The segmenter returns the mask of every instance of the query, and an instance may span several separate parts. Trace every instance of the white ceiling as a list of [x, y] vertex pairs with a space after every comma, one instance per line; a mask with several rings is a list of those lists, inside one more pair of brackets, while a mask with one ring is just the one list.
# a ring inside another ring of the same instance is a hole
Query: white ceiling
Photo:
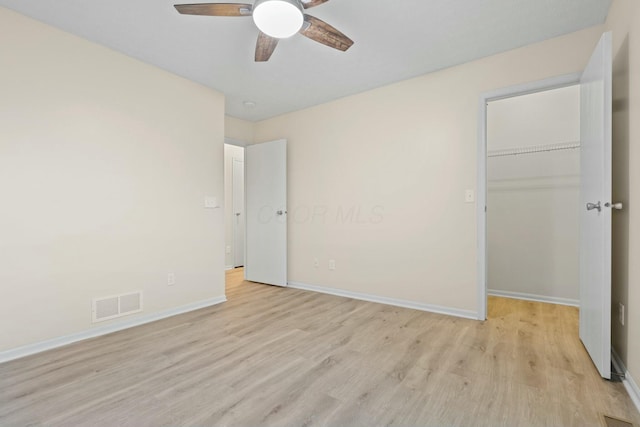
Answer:
[[[299, 35], [281, 41], [269, 62], [256, 64], [253, 60], [257, 31], [250, 17], [208, 17], [179, 15], [173, 7], [173, 3], [192, 3], [198, 0], [107, 0], [99, 1], [77, 0], [0, 0], [1, 5], [220, 91], [226, 95], [228, 115], [254, 121], [297, 110], [394, 82], [603, 23], [612, 0], [332, 0], [306, 12], [333, 25], [355, 41], [354, 47], [344, 53], [324, 46]], [[255, 101], [255, 108], [244, 107], [243, 101]]]

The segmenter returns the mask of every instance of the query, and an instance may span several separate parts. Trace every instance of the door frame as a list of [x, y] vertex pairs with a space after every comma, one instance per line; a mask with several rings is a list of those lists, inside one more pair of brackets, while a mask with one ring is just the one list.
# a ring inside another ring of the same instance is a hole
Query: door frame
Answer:
[[[236, 193], [241, 190], [242, 194], [243, 205], [244, 203], [244, 158], [241, 159], [233, 156], [231, 160], [232, 170], [231, 182], [232, 198], [231, 202], [232, 208], [232, 240], [233, 238], [232, 253], [234, 269], [245, 265], [245, 256], [244, 256], [246, 241], [246, 225], [244, 207], [243, 208], [242, 217], [239, 225], [235, 210], [237, 211], [235, 203], [236, 199]], [[242, 238], [242, 260], [239, 264], [238, 257], [238, 240], [239, 242], [238, 235], [239, 231], [238, 228], [241, 223], [243, 231]], [[243, 181], [241, 186], [239, 186], [236, 180], [235, 168], [237, 163], [242, 163], [242, 169]]]
[[483, 321], [487, 319], [487, 273], [488, 269], [487, 248], [487, 119], [487, 104], [493, 101], [566, 87], [579, 84], [582, 73], [573, 73], [508, 87], [487, 92], [481, 94], [479, 100], [477, 154], [477, 223], [477, 319]]
[[[232, 226], [232, 234], [231, 239], [233, 244], [231, 246], [231, 253], [227, 254], [226, 251], [226, 244], [227, 246], [226, 237], [224, 242], [225, 248], [223, 252], [225, 257], [225, 269], [229, 270], [234, 268], [235, 260], [235, 225], [234, 216], [232, 212], [231, 218], [227, 218], [226, 214], [224, 219], [225, 225], [225, 231], [228, 225], [228, 221], [233, 221]], [[249, 144], [248, 142], [232, 138], [226, 137], [224, 139], [224, 144], [242, 148], [244, 150]], [[230, 187], [233, 192], [233, 158], [232, 156], [231, 167], [231, 174], [230, 181], [231, 179]], [[228, 254], [230, 256], [232, 261], [231, 264], [227, 264], [226, 259]], [[231, 199], [231, 207], [233, 207], [233, 196]], [[225, 181], [224, 185], [226, 190], [227, 184]], [[225, 212], [227, 211], [227, 207], [225, 205]], [[246, 234], [245, 236], [245, 247], [246, 245]], [[225, 166], [226, 164], [226, 158], [225, 160]], [[226, 175], [224, 180], [226, 181]]]

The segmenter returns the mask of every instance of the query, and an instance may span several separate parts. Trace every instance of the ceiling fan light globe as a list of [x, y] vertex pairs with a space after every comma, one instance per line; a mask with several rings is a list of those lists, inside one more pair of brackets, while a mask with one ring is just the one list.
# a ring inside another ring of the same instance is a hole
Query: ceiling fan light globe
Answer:
[[253, 19], [256, 25], [262, 32], [271, 37], [278, 38], [287, 38], [292, 36], [298, 32], [302, 27], [304, 20], [302, 7], [298, 0], [257, 0], [254, 5], [253, 12]]

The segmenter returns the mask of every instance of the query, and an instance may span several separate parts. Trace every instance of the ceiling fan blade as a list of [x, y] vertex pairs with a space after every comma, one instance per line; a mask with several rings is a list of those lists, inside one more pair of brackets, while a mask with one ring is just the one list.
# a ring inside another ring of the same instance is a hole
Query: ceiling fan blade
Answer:
[[265, 62], [269, 60], [276, 47], [278, 43], [279, 39], [271, 37], [259, 31], [256, 47], [255, 56], [255, 62]]
[[217, 16], [250, 16], [252, 13], [252, 4], [226, 3], [204, 3], [202, 4], [186, 4], [174, 5], [178, 12], [182, 14], [194, 15]]
[[302, 0], [302, 4], [305, 9], [311, 8], [322, 4], [330, 0]]
[[346, 51], [352, 46], [354, 42], [341, 32], [325, 22], [312, 16], [304, 14], [305, 23], [299, 33], [315, 41], [325, 45], [342, 51]]

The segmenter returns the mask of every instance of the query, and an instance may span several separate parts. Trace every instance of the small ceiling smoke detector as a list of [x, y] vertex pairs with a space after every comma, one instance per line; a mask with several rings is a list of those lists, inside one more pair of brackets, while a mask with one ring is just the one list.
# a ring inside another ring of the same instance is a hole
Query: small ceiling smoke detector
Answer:
[[244, 101], [243, 103], [244, 107], [249, 108], [255, 108], [257, 104], [253, 101]]

